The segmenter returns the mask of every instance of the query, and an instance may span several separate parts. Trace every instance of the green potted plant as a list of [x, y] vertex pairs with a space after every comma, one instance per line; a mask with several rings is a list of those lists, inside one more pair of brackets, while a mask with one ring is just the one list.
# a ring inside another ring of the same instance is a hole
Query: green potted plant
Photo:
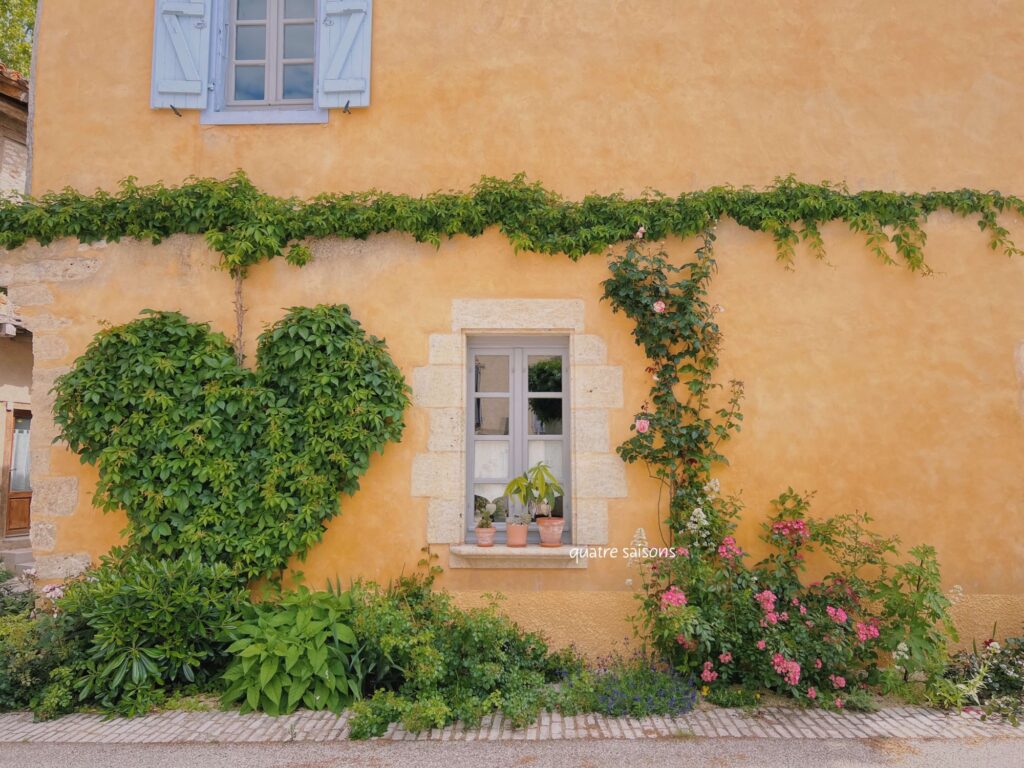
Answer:
[[541, 546], [552, 547], [560, 546], [565, 519], [552, 517], [553, 506], [557, 498], [563, 494], [564, 490], [545, 463], [539, 462], [522, 475], [511, 480], [504, 491], [506, 495], [520, 503], [514, 514], [510, 509], [509, 517], [506, 525], [508, 546], [525, 546], [528, 524], [532, 518], [537, 522], [541, 540]]
[[477, 545], [481, 547], [489, 547], [493, 546], [496, 532], [493, 522], [494, 517], [497, 507], [494, 501], [489, 501], [479, 509], [480, 515], [478, 523], [475, 528], [476, 540]]

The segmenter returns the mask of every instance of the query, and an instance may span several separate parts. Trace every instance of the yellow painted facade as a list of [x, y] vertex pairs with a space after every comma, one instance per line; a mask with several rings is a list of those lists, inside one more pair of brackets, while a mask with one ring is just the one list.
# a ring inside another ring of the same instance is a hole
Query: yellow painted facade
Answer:
[[[790, 172], [808, 181], [845, 179], [852, 188], [932, 189], [972, 186], [1022, 192], [1024, 147], [1019, 140], [1024, 71], [1005, 65], [1024, 56], [1021, 3], [611, 2], [474, 1], [421, 3], [380, 0], [374, 5], [372, 106], [308, 126], [211, 126], [148, 107], [153, 3], [95, 0], [85, 7], [49, 0], [43, 4], [36, 66], [33, 189], [114, 187], [126, 175], [175, 183], [189, 175], [224, 176], [241, 167], [266, 191], [284, 195], [377, 188], [415, 194], [523, 171], [566, 196], [650, 187], [673, 193], [720, 183], [763, 184]], [[741, 493], [748, 509], [739, 538], [756, 555], [757, 527], [770, 499], [787, 487], [814, 490], [817, 514], [866, 511], [881, 531], [937, 546], [947, 586], [960, 585], [966, 594], [956, 613], [968, 640], [1000, 622], [1000, 633], [1021, 631], [1024, 613], [1024, 261], [991, 253], [973, 224], [942, 213], [929, 220], [927, 254], [936, 275], [925, 278], [880, 263], [840, 224], [824, 227], [828, 264], [801, 253], [793, 272], [776, 263], [771, 238], [722, 222], [712, 299], [724, 306], [721, 378], [746, 382], [745, 429], [727, 448], [732, 464], [719, 475], [726, 493]], [[629, 322], [600, 300], [606, 259], [516, 254], [499, 233], [458, 238], [435, 249], [399, 235], [314, 243], [315, 261], [300, 270], [279, 260], [254, 267], [245, 285], [248, 353], [261, 329], [295, 305], [343, 301], [372, 333], [383, 337], [408, 379], [429, 362], [431, 334], [451, 334], [451, 304], [465, 298], [582, 300], [586, 332], [605, 341], [608, 365], [622, 369], [622, 404], [608, 409], [611, 446], [621, 443], [648, 388], [647, 362], [631, 340]], [[201, 239], [178, 236], [158, 246], [133, 241], [87, 248], [69, 240], [0, 254], [13, 279], [12, 298], [36, 334], [35, 408], [47, 402], [44, 384], [82, 352], [101, 323], [129, 322], [142, 308], [175, 309], [230, 334], [234, 326], [231, 283]], [[429, 442], [428, 413], [413, 406], [403, 442], [385, 450], [305, 562], [294, 565], [314, 587], [333, 577], [386, 579], [413, 567], [427, 538], [427, 499], [412, 495], [410, 467]], [[577, 569], [447, 569], [440, 582], [468, 603], [499, 589], [516, 618], [597, 654], [628, 635], [632, 572], [620, 558]], [[78, 478], [74, 504], [57, 516], [40, 509], [37, 558], [99, 556], [116, 540], [125, 520], [92, 509], [95, 473], [58, 445], [34, 470], [40, 478]], [[608, 499], [608, 545], [626, 547], [640, 526], [656, 541], [658, 490], [641, 467], [626, 469], [627, 497]], [[32, 264], [68, 264], [60, 279], [41, 277]], [[668, 241], [669, 252], [682, 258], [695, 244]], [[1021, 242], [1022, 221], [1006, 221]]]

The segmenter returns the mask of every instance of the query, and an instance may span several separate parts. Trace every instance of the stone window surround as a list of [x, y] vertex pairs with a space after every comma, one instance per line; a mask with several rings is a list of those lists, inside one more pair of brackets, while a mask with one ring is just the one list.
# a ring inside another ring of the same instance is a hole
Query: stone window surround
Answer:
[[569, 555], [570, 546], [542, 550], [539, 546], [482, 548], [465, 543], [466, 360], [468, 336], [488, 335], [556, 335], [569, 337], [571, 404], [572, 539], [574, 546], [605, 545], [608, 541], [608, 499], [626, 497], [625, 467], [609, 442], [610, 411], [623, 407], [622, 366], [607, 365], [607, 348], [602, 337], [584, 333], [584, 302], [579, 299], [455, 299], [452, 303], [450, 332], [430, 334], [428, 365], [414, 369], [412, 379], [413, 405], [427, 411], [429, 419], [427, 450], [413, 457], [411, 495], [428, 498], [427, 543], [450, 546], [449, 567], [532, 568], [585, 567], [586, 561], [574, 562]]

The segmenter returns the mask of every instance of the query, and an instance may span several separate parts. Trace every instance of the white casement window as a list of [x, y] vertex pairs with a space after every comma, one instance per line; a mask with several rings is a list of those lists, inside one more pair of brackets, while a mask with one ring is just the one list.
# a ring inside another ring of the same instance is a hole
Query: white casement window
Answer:
[[315, 76], [315, 0], [232, 0], [230, 12], [227, 103], [233, 106], [293, 106], [313, 104]]
[[[492, 500], [498, 508], [495, 518], [499, 542], [503, 540], [509, 501], [503, 495], [506, 483], [542, 460], [552, 471], [566, 492], [555, 505], [553, 516], [566, 518], [563, 541], [571, 544], [570, 436], [569, 369], [568, 339], [564, 337], [521, 337], [483, 336], [470, 338], [468, 343], [467, 484], [466, 540], [472, 542], [480, 508]], [[531, 544], [540, 540], [533, 522], [527, 538]]]
[[280, 123], [322, 123], [328, 120], [328, 110], [369, 107], [372, 0], [156, 0], [151, 106], [180, 113], [184, 110], [201, 110], [202, 122], [210, 124]]

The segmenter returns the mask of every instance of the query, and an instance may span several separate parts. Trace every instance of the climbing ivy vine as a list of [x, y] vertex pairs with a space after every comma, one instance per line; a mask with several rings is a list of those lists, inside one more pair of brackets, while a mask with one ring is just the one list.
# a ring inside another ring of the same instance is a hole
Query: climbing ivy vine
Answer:
[[339, 512], [339, 493], [354, 494], [374, 452], [401, 438], [407, 395], [404, 379], [381, 340], [366, 334], [345, 305], [294, 309], [260, 336], [255, 372], [240, 366], [226, 338], [174, 312], [151, 312], [131, 323], [101, 331], [72, 369], [56, 381], [55, 419], [71, 449], [100, 470], [95, 502], [105, 510], [124, 509], [131, 525], [126, 533], [135, 550], [161, 558], [179, 558], [196, 552], [207, 563], [223, 562], [244, 580], [282, 570], [292, 555], [302, 555], [321, 538], [326, 523]]
[[100, 190], [88, 196], [69, 188], [37, 198], [0, 201], [0, 247], [14, 248], [32, 239], [44, 244], [62, 237], [74, 237], [85, 243], [131, 237], [157, 242], [176, 233], [201, 234], [221, 256], [223, 267], [237, 274], [259, 262], [281, 256], [298, 265], [310, 259], [306, 239], [331, 237], [364, 239], [379, 232], [406, 232], [418, 241], [435, 243], [456, 235], [480, 236], [488, 227], [499, 227], [517, 250], [566, 254], [575, 259], [629, 239], [641, 224], [655, 241], [671, 235], [684, 238], [700, 234], [709, 221], [730, 217], [743, 227], [772, 235], [780, 260], [792, 262], [797, 244], [803, 240], [818, 257], [825, 255], [820, 225], [838, 220], [865, 236], [868, 248], [885, 263], [901, 262], [913, 270], [927, 270], [923, 250], [927, 236], [922, 226], [930, 214], [942, 210], [975, 219], [993, 249], [1020, 254], [998, 217], [1007, 211], [1024, 215], [1024, 200], [1015, 196], [969, 189], [915, 193], [873, 191], [851, 192], [842, 184], [808, 184], [786, 176], [765, 189], [721, 186], [670, 196], [653, 192], [634, 199], [618, 194], [588, 196], [578, 202], [569, 201], [520, 174], [509, 180], [485, 177], [467, 192], [438, 192], [418, 197], [375, 191], [346, 194], [323, 194], [308, 200], [277, 197], [260, 192], [242, 172], [223, 180], [191, 179], [179, 187], [143, 186], [128, 177], [114, 194]]

